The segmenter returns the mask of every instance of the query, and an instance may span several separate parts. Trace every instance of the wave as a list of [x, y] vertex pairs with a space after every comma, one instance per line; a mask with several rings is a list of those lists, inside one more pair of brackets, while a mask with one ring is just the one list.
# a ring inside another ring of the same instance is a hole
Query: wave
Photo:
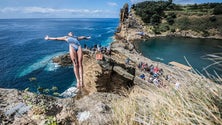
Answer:
[[[6, 40], [10, 38], [11, 37], [4, 35], [6, 36], [0, 36], [1, 43], [3, 40]], [[7, 40], [7, 42], [8, 42], [8, 41]]]
[[82, 27], [84, 28], [80, 28], [78, 29], [90, 30], [94, 30], [94, 28], [90, 27]]
[[54, 71], [56, 70], [61, 66], [56, 63], [53, 63], [53, 61], [51, 59], [44, 69], [46, 71]]
[[112, 35], [111, 37], [107, 38], [103, 43], [102, 41], [102, 46], [110, 46], [111, 42], [115, 40], [114, 39]]
[[115, 27], [105, 27], [104, 29], [108, 30], [117, 28]]
[[53, 57], [66, 53], [64, 52], [60, 52], [55, 54], [49, 55], [39, 60], [31, 65], [27, 67], [21, 72], [20, 73], [18, 76], [21, 77], [25, 76], [31, 73], [36, 70], [41, 68], [46, 67], [45, 70], [49, 71], [53, 71], [54, 69], [58, 68], [57, 65], [56, 65], [51, 62], [50, 64], [50, 62]]
[[114, 30], [109, 30], [105, 33], [114, 33], [116, 31]]

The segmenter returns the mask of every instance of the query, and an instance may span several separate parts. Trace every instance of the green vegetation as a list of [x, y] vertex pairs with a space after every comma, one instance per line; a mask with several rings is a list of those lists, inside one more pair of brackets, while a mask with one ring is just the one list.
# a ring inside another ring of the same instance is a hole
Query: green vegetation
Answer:
[[156, 34], [160, 34], [163, 32], [174, 32], [177, 30], [175, 29], [184, 30], [191, 30], [201, 34], [203, 36], [213, 35], [222, 33], [222, 3], [206, 3], [202, 4], [184, 5], [185, 6], [173, 4], [171, 0], [167, 1], [147, 1], [139, 3], [133, 5], [132, 8], [135, 12], [136, 15], [140, 16], [144, 23], [145, 23], [149, 26], [153, 26], [153, 32]]
[[134, 5], [132, 7], [136, 12], [136, 14], [140, 16], [144, 22], [148, 24], [148, 23], [155, 24], [155, 25], [160, 23], [161, 19], [161, 17], [165, 16], [164, 15], [164, 11], [166, 7], [167, 9], [167, 6], [171, 4], [170, 2], [160, 1], [144, 1], [146, 2], [142, 2]]
[[219, 5], [215, 6], [215, 7], [213, 11], [214, 14], [217, 15], [222, 14], [222, 5]]
[[[222, 16], [210, 16], [200, 17], [202, 18], [198, 17], [194, 17], [192, 18], [184, 16], [179, 18], [175, 21], [175, 25], [173, 25], [181, 30], [192, 30], [198, 32], [202, 32], [206, 34], [210, 29], [216, 29], [220, 32], [222, 32], [222, 26], [219, 24], [222, 24]], [[212, 34], [214, 33], [212, 32], [211, 32]]]
[[57, 125], [56, 117], [53, 117], [51, 116], [46, 119], [46, 123], [44, 124], [49, 125]]

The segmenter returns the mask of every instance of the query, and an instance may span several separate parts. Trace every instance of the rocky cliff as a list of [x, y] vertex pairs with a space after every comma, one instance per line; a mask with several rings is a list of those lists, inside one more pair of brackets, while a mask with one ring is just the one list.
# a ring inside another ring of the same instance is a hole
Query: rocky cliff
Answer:
[[[88, 50], [84, 51], [84, 57], [83, 61], [84, 69], [84, 79], [86, 86], [84, 91], [78, 94], [73, 98], [60, 98], [43, 95], [32, 93], [25, 91], [21, 91], [10, 89], [1, 89], [0, 93], [1, 103], [0, 107], [1, 119], [0, 124], [46, 124], [50, 122], [55, 122], [61, 124], [105, 124], [112, 123], [112, 116], [113, 108], [111, 104], [112, 100], [120, 100], [129, 96], [131, 91], [135, 91], [136, 87], [143, 88], [145, 86], [156, 87], [139, 77], [139, 75], [144, 72], [137, 68], [137, 63], [138, 65], [141, 60], [150, 64], [159, 65], [159, 67], [163, 68], [165, 74], [171, 73], [172, 76], [182, 83], [186, 81], [191, 81], [202, 78], [195, 75], [190, 72], [185, 71], [164, 65], [150, 60], [140, 55], [134, 51], [126, 49], [128, 44], [123, 41], [119, 40], [112, 43], [112, 51], [111, 55], [104, 55], [104, 59], [99, 61], [95, 59], [96, 55], [92, 52]], [[67, 66], [72, 64], [70, 60], [69, 54], [65, 54], [67, 55], [62, 55], [53, 59], [57, 63], [63, 66]], [[126, 65], [125, 60], [130, 57], [130, 63]], [[172, 84], [167, 81], [163, 81], [167, 84]]]
[[[96, 125], [113, 124], [114, 113], [115, 109], [112, 104], [113, 100], [122, 100], [127, 99], [132, 96], [131, 92], [138, 92], [147, 87], [159, 89], [158, 88], [157, 86], [144, 80], [139, 77], [142, 73], [146, 76], [151, 75], [137, 67], [142, 62], [148, 63], [163, 69], [163, 73], [160, 77], [164, 85], [159, 88], [161, 91], [169, 91], [167, 86], [173, 86], [177, 83], [179, 83], [180, 87], [187, 86], [187, 83], [193, 83], [194, 81], [203, 80], [204, 78], [191, 72], [175, 67], [170, 66], [157, 62], [155, 62], [137, 53], [131, 41], [138, 39], [143, 39], [151, 36], [146, 34], [142, 36], [135, 33], [145, 31], [139, 21], [134, 19], [134, 15], [128, 14], [127, 4], [121, 11], [120, 18], [121, 20], [119, 30], [115, 35], [116, 40], [111, 45], [111, 55], [104, 54], [102, 60], [96, 60], [96, 54], [93, 52], [88, 50], [84, 50], [83, 62], [84, 72], [84, 81], [86, 86], [83, 91], [78, 93], [75, 97], [65, 98], [61, 98], [38, 94], [32, 93], [25, 91], [20, 91], [12, 89], [0, 89], [0, 124], [11, 124], [15, 125], [22, 124], [51, 124], [55, 123], [64, 125], [77, 124], [87, 124]], [[54, 58], [53, 61], [63, 66], [68, 66], [72, 65], [69, 54], [65, 54]], [[172, 80], [167, 80], [167, 75], [171, 76]], [[125, 63], [128, 58], [129, 62]], [[212, 81], [206, 80], [210, 83]]]

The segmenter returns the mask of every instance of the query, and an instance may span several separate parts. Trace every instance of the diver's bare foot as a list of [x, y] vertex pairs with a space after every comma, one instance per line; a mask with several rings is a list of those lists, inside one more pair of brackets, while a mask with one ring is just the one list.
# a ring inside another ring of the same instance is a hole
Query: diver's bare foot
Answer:
[[86, 86], [84, 85], [80, 86], [83, 88]]
[[85, 87], [84, 83], [82, 83], [84, 82], [80, 80], [80, 85], [83, 89]]

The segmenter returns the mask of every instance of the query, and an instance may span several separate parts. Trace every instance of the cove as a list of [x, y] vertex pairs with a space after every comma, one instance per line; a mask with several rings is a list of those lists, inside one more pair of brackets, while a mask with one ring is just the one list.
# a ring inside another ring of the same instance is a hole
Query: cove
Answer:
[[[174, 61], [187, 65], [187, 63], [184, 57], [186, 57], [186, 58], [190, 64], [194, 69], [199, 71], [202, 74], [206, 75], [204, 68], [214, 63], [214, 62], [206, 58], [206, 54], [222, 53], [222, 40], [210, 39], [196, 39], [192, 38], [174, 37], [160, 37], [156, 38], [151, 38], [147, 40], [143, 41], [136, 41], [135, 44], [136, 49], [140, 52], [146, 57], [150, 58], [152, 60], [160, 62], [167, 64], [172, 61]], [[214, 71], [216, 71], [221, 77], [222, 75], [222, 68], [221, 64], [219, 65], [215, 65], [211, 66], [205, 70], [213, 75], [215, 75]]]

